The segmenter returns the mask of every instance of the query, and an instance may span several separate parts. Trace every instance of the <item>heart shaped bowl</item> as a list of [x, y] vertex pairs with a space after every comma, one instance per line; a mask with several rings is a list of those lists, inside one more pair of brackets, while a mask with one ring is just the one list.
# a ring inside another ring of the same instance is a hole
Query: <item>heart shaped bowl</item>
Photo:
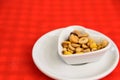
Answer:
[[[111, 45], [110, 38], [105, 35], [101, 33], [96, 31], [92, 31], [89, 29], [82, 26], [72, 25], [74, 26], [69, 26], [65, 28], [63, 28], [63, 30], [59, 36], [58, 41], [58, 53], [59, 55], [63, 60], [65, 62], [68, 64], [81, 64], [93, 62], [100, 60], [111, 47]], [[98, 42], [105, 39], [106, 40], [108, 41], [108, 45], [104, 48], [99, 50], [94, 51], [85, 53], [83, 54], [79, 54], [65, 55], [62, 53], [63, 49], [62, 45], [61, 45], [63, 41], [67, 40], [71, 32], [75, 30], [78, 30], [84, 33], [84, 32], [88, 33], [91, 38], [92, 38], [97, 42]]]

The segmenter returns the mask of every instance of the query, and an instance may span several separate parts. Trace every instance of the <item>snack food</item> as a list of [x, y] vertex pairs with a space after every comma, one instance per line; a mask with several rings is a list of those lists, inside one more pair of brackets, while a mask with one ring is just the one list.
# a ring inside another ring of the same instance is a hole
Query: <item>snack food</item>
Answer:
[[71, 32], [67, 40], [63, 41], [62, 44], [63, 49], [62, 53], [65, 55], [78, 54], [84, 54], [85, 53], [94, 51], [99, 50], [106, 47], [108, 45], [108, 41], [106, 40], [101, 40], [100, 42], [96, 42], [94, 39], [90, 38], [89, 34], [87, 33], [83, 33], [78, 30], [73, 30], [75, 31]]

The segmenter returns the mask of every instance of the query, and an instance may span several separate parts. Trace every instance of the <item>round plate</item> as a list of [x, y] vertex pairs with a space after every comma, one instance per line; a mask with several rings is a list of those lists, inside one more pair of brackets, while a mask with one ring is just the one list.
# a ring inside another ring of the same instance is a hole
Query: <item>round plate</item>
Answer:
[[[85, 80], [83, 79], [92, 80], [99, 79], [104, 77], [113, 71], [117, 65], [119, 60], [119, 54], [118, 49], [113, 41], [111, 39], [112, 45], [110, 51], [109, 51], [98, 61], [91, 63], [80, 65], [69, 65], [65, 63], [62, 60], [59, 56], [57, 52], [57, 40], [59, 35], [62, 30], [63, 29], [59, 29], [49, 32], [38, 39], [33, 48], [32, 54], [33, 60], [35, 64], [38, 68], [41, 71], [48, 76], [58, 80], [58, 79], [61, 80], [82, 80], [80, 79]], [[97, 31], [91, 30], [92, 31], [96, 32]]]

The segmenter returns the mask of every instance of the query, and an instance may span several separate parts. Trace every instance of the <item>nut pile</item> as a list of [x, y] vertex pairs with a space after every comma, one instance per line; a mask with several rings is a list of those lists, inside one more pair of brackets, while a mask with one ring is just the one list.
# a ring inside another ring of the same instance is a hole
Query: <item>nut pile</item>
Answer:
[[107, 46], [108, 45], [108, 41], [107, 40], [103, 40], [98, 43], [93, 40], [93, 39], [89, 37], [89, 34], [85, 33], [81, 33], [81, 32], [77, 30], [73, 30], [75, 31], [71, 32], [70, 36], [67, 38], [69, 39], [63, 42], [62, 43], [63, 51], [61, 52], [65, 55], [76, 54], [82, 54], [88, 52], [95, 51], [103, 48]]

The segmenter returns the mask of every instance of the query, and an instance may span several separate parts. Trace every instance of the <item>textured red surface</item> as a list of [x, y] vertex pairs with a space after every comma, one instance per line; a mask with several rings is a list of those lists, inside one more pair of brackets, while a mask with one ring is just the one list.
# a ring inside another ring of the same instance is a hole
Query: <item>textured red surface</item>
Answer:
[[[48, 77], [38, 70], [34, 64], [32, 60], [31, 52], [34, 44], [37, 39], [44, 34], [49, 31], [59, 28], [71, 25], [82, 25], [92, 29], [94, 29], [103, 33], [110, 37], [117, 45], [120, 50], [120, 36], [119, 38], [120, 32], [120, 0], [1, 0], [0, 3], [0, 80], [48, 80], [52, 80], [52, 79]], [[120, 80], [120, 75], [119, 77], [120, 71], [120, 64], [118, 64], [117, 68], [110, 74], [102, 79], [103, 80]]]

